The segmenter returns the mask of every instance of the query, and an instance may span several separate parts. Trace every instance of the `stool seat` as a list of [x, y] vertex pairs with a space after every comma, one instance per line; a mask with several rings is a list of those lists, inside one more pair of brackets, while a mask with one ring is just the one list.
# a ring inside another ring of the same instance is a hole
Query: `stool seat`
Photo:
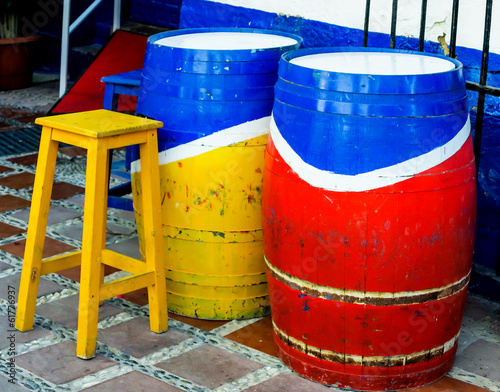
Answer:
[[[161, 122], [105, 110], [95, 110], [86, 112], [39, 118], [35, 122], [43, 126], [33, 190], [16, 316], [16, 328], [22, 332], [33, 328], [35, 310], [40, 276], [80, 265], [81, 269], [76, 356], [85, 359], [94, 358], [97, 339], [98, 309], [103, 300], [143, 288], [148, 288], [150, 330], [159, 333], [166, 331], [168, 327], [165, 274], [163, 256], [157, 129], [162, 126]], [[143, 168], [142, 183], [142, 208], [144, 212], [143, 222], [146, 234], [144, 260], [138, 260], [106, 249], [107, 204], [110, 154], [111, 149], [125, 147], [139, 143], [141, 164]], [[41, 260], [43, 251], [59, 141], [87, 149], [87, 159], [82, 244], [81, 250]], [[129, 272], [130, 276], [104, 283], [104, 268], [105, 264]]]
[[70, 132], [78, 135], [87, 136], [93, 138], [102, 138], [152, 129], [159, 128], [163, 126], [162, 122], [129, 115], [125, 115], [121, 113], [102, 109], [87, 112], [66, 114], [49, 117], [36, 118], [35, 122], [36, 124]]

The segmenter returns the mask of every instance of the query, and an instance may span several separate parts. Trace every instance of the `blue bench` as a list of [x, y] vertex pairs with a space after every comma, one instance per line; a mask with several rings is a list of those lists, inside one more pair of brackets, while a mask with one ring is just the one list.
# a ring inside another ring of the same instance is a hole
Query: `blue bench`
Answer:
[[139, 94], [140, 84], [142, 69], [139, 69], [123, 73], [107, 76], [102, 78], [101, 81], [105, 83], [105, 90], [103, 108], [109, 110], [117, 111], [119, 95], [125, 95], [138, 96]]

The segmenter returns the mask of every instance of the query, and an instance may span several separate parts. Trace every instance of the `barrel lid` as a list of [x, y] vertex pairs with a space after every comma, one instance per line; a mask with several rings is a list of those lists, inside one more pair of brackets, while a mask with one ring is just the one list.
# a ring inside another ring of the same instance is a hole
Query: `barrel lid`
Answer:
[[277, 48], [290, 45], [294, 45], [298, 43], [297, 39], [286, 36], [253, 32], [229, 32], [220, 31], [218, 32], [204, 32], [171, 36], [159, 39], [154, 44], [187, 49], [222, 50], [236, 50]]
[[148, 51], [159, 51], [163, 54], [191, 61], [251, 61], [255, 59], [264, 60], [278, 60], [282, 53], [299, 48], [303, 41], [301, 37], [293, 34], [278, 31], [259, 29], [227, 28], [198, 28], [196, 29], [184, 29], [160, 33], [150, 36], [148, 40]]
[[388, 75], [409, 75], [432, 74], [449, 71], [456, 67], [454, 63], [445, 58], [397, 52], [337, 52], [335, 53], [326, 53], [314, 54], [293, 58], [290, 62], [304, 67], [332, 72], [339, 72], [355, 74]]
[[403, 50], [374, 48], [336, 47], [334, 48], [317, 48], [303, 49], [285, 53], [280, 62], [279, 77], [285, 81], [324, 90], [358, 93], [396, 94], [422, 94], [461, 89], [465, 89], [465, 82], [462, 64], [457, 60], [440, 55]]

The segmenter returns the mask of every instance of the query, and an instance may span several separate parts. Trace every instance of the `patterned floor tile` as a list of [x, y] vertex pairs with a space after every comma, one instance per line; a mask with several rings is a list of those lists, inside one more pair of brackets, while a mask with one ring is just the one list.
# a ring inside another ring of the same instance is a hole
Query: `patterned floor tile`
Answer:
[[[76, 249], [74, 247], [65, 243], [46, 237], [44, 245], [43, 256], [44, 258], [53, 256], [65, 252]], [[24, 258], [24, 252], [25, 248], [26, 240], [20, 240], [1, 246], [0, 245], [0, 249], [12, 254], [20, 258]]]
[[67, 341], [20, 355], [16, 359], [16, 365], [23, 368], [48, 381], [57, 385], [65, 383], [110, 367], [116, 365], [116, 362], [100, 355], [90, 360], [85, 360], [81, 359], [76, 356], [76, 345], [74, 342]]
[[12, 125], [8, 123], [4, 122], [0, 122], [0, 132], [4, 132], [18, 130], [23, 128], [22, 126]]
[[174, 329], [170, 329], [164, 333], [158, 334], [150, 331], [149, 318], [139, 317], [99, 331], [98, 336], [98, 340], [103, 343], [116, 348], [125, 353], [138, 358], [142, 357], [163, 348], [177, 344], [190, 337], [181, 332]]
[[0, 222], [0, 238], [5, 238], [18, 234], [25, 232], [25, 230], [17, 227], [13, 226]]
[[[48, 225], [52, 225], [57, 223], [71, 219], [82, 216], [82, 213], [72, 210], [67, 209], [56, 205], [52, 205], [49, 210]], [[14, 218], [27, 222], [29, 221], [30, 210], [24, 210], [10, 215]]]
[[2, 262], [0, 262], [0, 271], [4, 271], [4, 270], [12, 268], [12, 266], [6, 263]]
[[[70, 238], [80, 241], [82, 240], [83, 226], [83, 222], [76, 222], [76, 223], [58, 230], [57, 229], [57, 233]], [[106, 240], [108, 242], [117, 236], [124, 235], [129, 235], [135, 232], [135, 229], [133, 229], [121, 226], [108, 222], [107, 225], [106, 236]], [[76, 213], [80, 215], [82, 214]]]
[[[40, 297], [57, 292], [63, 290], [63, 287], [42, 277], [39, 282], [38, 297]], [[16, 295], [18, 295], [19, 289], [19, 285], [21, 274], [20, 273], [8, 276], [0, 279], [0, 287], [5, 288], [10, 286], [15, 288]], [[7, 289], [3, 290], [0, 290], [0, 298], [6, 299], [8, 298]]]
[[137, 237], [134, 237], [108, 246], [107, 248], [116, 252], [136, 259], [141, 260], [142, 258], [139, 247], [139, 241]]
[[262, 383], [244, 390], [244, 392], [271, 392], [296, 391], [319, 392], [325, 392], [331, 389], [326, 386], [306, 379], [294, 374], [281, 374]]
[[51, 195], [52, 200], [59, 200], [66, 199], [77, 194], [81, 194], [84, 193], [85, 189], [79, 186], [74, 185], [66, 182], [60, 182], [53, 184], [52, 197]]
[[181, 390], [147, 375], [134, 371], [107, 381], [103, 383], [83, 390], [85, 392], [102, 392], [106, 391], [133, 392], [180, 392]]
[[8, 211], [20, 209], [30, 206], [30, 201], [17, 197], [10, 195], [1, 195], [0, 198], [0, 213], [2, 213]]
[[[36, 308], [36, 314], [38, 314], [70, 329], [77, 329], [78, 317], [79, 295], [74, 295], [57, 301], [41, 305]], [[122, 313], [121, 309], [104, 302], [104, 304], [99, 307], [99, 321], [103, 320], [109, 317]]]
[[411, 390], [413, 392], [486, 392], [486, 390], [471, 384], [445, 376], [437, 381], [429, 385]]
[[14, 383], [9, 382], [9, 379], [6, 378], [2, 376], [0, 376], [0, 391], [11, 392], [26, 392], [30, 391], [29, 389], [17, 383], [17, 379]]
[[8, 159], [8, 161], [21, 165], [26, 166], [36, 165], [38, 157], [38, 152], [34, 154], [24, 155], [22, 156]]
[[78, 194], [74, 196], [67, 199], [66, 198], [66, 202], [68, 202], [79, 206], [83, 208], [84, 206], [84, 195], [80, 194]]
[[272, 322], [272, 318], [269, 316], [225, 336], [226, 338], [263, 352], [273, 356], [277, 356], [277, 346], [274, 340]]
[[83, 156], [87, 154], [87, 150], [83, 148], [72, 146], [68, 147], [63, 147], [59, 149], [59, 153], [60, 152], [70, 157], [72, 157]]
[[125, 211], [121, 210], [117, 212], [113, 214], [113, 215], [117, 217], [131, 222], [135, 222], [135, 213], [130, 211]]
[[34, 182], [34, 174], [25, 172], [14, 174], [1, 178], [0, 179], [0, 185], [13, 189], [19, 190], [25, 188], [32, 187]]
[[259, 363], [214, 346], [210, 345], [205, 345], [158, 364], [156, 366], [174, 374], [181, 376], [203, 386], [213, 389], [242, 377], [263, 367], [263, 365]]
[[[144, 306], [144, 305], [148, 304], [148, 293], [146, 288], [143, 288], [138, 290], [128, 293], [122, 295], [123, 299], [131, 302], [140, 306]], [[170, 313], [169, 316], [170, 318]]]
[[205, 331], [211, 331], [216, 328], [220, 327], [228, 323], [230, 321], [208, 320], [198, 319], [175, 314], [173, 313], [169, 313], [169, 317]]
[[8, 172], [13, 170], [12, 168], [0, 165], [0, 173], [3, 173]]
[[491, 380], [500, 381], [500, 345], [480, 339], [478, 339], [467, 347], [459, 357], [455, 360], [455, 366]]
[[13, 329], [8, 316], [6, 315], [0, 315], [0, 350], [7, 348], [11, 344], [9, 339], [11, 336], [16, 348], [20, 344], [26, 343], [42, 338], [51, 337], [52, 333], [35, 325], [33, 330], [23, 332], [17, 331], [14, 327]]

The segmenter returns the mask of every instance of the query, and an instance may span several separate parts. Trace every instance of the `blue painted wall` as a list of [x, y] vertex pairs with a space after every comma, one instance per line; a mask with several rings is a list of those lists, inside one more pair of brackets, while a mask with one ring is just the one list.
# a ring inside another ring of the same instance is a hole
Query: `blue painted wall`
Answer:
[[[337, 46], [363, 46], [363, 31], [359, 30], [298, 17], [266, 12], [242, 7], [237, 7], [204, 0], [183, 0], [180, 23], [180, 28], [211, 27], [245, 27], [270, 29], [298, 34], [304, 38], [304, 47]], [[486, 112], [484, 121], [481, 163], [478, 178], [478, 220], [477, 224], [475, 262], [494, 269], [499, 253], [500, 225], [500, 99], [488, 96], [486, 100]], [[457, 47], [457, 57], [464, 65], [467, 80], [478, 83], [481, 63], [481, 51], [463, 47]], [[490, 54], [488, 85], [500, 86], [500, 54]], [[389, 47], [390, 35], [370, 32], [368, 45], [372, 47]], [[401, 49], [418, 50], [418, 40], [414, 38], [397, 37], [396, 46]], [[472, 125], [474, 130], [476, 117], [477, 93], [469, 92], [469, 103]], [[443, 54], [443, 49], [439, 43], [426, 41], [424, 50], [427, 52]]]

